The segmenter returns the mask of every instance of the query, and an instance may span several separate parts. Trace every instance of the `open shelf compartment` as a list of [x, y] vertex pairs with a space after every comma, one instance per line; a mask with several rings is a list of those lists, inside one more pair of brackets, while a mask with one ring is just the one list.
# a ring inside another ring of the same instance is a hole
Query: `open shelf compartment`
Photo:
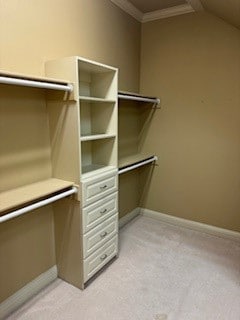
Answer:
[[105, 139], [107, 136], [115, 136], [117, 133], [117, 119], [116, 114], [117, 112], [115, 103], [107, 103], [103, 102], [99, 103], [90, 103], [86, 101], [80, 101], [80, 120], [81, 136], [82, 140], [86, 139], [83, 137], [94, 135], [105, 135]]
[[116, 153], [117, 143], [115, 138], [110, 138], [108, 139], [88, 141], [83, 141], [81, 144], [82, 174], [93, 172], [97, 172], [101, 169], [108, 167], [112, 168], [113, 167], [117, 168], [117, 164]]
[[113, 100], [116, 98], [115, 94], [117, 86], [117, 69], [113, 68], [100, 64], [96, 64], [90, 63], [86, 60], [79, 60], [78, 63], [79, 85], [79, 95], [83, 97], [87, 97]]

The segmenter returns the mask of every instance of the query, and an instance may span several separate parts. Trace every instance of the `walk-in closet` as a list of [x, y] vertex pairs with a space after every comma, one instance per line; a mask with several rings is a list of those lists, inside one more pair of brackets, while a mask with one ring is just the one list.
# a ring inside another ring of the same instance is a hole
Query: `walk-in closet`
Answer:
[[240, 320], [240, 198], [239, 193], [240, 125], [240, 0], [78, 0], [62, 1], [50, 0], [34, 1], [0, 0], [0, 320], [72, 319], [91, 320]]

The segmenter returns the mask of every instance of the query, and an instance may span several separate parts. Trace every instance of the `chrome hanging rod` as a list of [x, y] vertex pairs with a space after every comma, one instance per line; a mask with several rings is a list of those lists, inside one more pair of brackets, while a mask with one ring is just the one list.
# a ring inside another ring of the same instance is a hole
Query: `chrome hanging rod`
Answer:
[[118, 96], [119, 99], [131, 100], [136, 101], [148, 102], [153, 103], [157, 105], [161, 104], [160, 103], [160, 99], [158, 98], [151, 98], [138, 96], [123, 94], [119, 93]]
[[0, 217], [0, 223], [4, 222], [19, 216], [24, 214], [35, 209], [39, 208], [54, 202], [58, 200], [66, 197], [73, 194], [77, 193], [78, 189], [75, 187], [70, 188], [72, 189], [63, 192], [54, 196], [48, 198], [37, 202], [35, 203], [16, 210], [9, 213]]
[[153, 162], [158, 160], [158, 157], [156, 156], [154, 156], [149, 159], [136, 163], [137, 164], [130, 165], [124, 168], [118, 170], [118, 174], [121, 174], [132, 170], [145, 165]]
[[17, 78], [0, 76], [0, 83], [3, 84], [17, 85], [22, 86], [40, 88], [46, 89], [59, 90], [63, 91], [72, 92], [73, 90], [73, 85], [71, 84], [63, 84], [47, 82], [35, 80], [30, 80]]

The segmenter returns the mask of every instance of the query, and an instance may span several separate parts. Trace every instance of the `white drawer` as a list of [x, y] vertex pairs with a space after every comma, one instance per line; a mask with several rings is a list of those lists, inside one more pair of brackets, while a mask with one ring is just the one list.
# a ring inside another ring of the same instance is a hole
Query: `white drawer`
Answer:
[[82, 207], [88, 206], [90, 204], [118, 190], [118, 176], [116, 171], [112, 172], [108, 173], [110, 174], [101, 175], [90, 179], [82, 180]]
[[104, 221], [99, 225], [94, 228], [84, 235], [83, 236], [83, 254], [84, 258], [85, 258], [91, 254], [96, 250], [99, 248], [116, 234], [118, 233], [118, 214], [115, 214], [115, 215]]
[[84, 260], [84, 282], [85, 282], [89, 279], [98, 271], [108, 262], [115, 256], [117, 255], [118, 249], [118, 235], [115, 235], [114, 237], [105, 244], [99, 249], [93, 253], [93, 254]]
[[110, 195], [82, 209], [82, 219], [83, 233], [87, 232], [91, 229], [99, 224], [111, 216], [115, 213], [118, 212], [118, 194], [117, 192], [115, 193]]

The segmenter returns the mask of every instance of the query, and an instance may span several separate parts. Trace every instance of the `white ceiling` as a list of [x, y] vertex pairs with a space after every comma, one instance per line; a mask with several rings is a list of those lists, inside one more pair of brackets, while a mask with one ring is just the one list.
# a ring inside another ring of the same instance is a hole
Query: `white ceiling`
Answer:
[[213, 14], [240, 29], [240, 0], [110, 0], [113, 2], [125, 11], [141, 22], [145, 22], [153, 20], [160, 19], [191, 12], [205, 10]]

